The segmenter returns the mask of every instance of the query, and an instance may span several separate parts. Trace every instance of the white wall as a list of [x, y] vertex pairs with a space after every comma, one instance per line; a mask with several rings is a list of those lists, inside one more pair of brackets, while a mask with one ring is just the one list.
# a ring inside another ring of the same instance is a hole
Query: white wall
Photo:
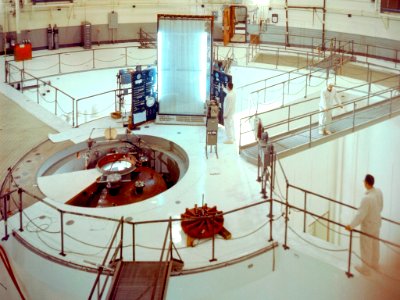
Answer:
[[[223, 5], [229, 3], [238, 3], [251, 4], [248, 9], [253, 9], [254, 0], [232, 1], [160, 0], [147, 1], [143, 0], [133, 1], [123, 1], [103, 0], [99, 1], [87, 0], [75, 0], [73, 4], [46, 5], [42, 4], [32, 5], [28, 3], [21, 8], [20, 21], [20, 30], [45, 28], [50, 24], [56, 24], [60, 27], [80, 25], [82, 21], [88, 21], [94, 24], [108, 24], [108, 13], [114, 10], [119, 14], [119, 23], [156, 23], [158, 13], [171, 14], [209, 14], [213, 11], [219, 11], [219, 17], [217, 22], [221, 22]], [[343, 0], [327, 0], [327, 9], [326, 30], [365, 35], [376, 37], [400, 40], [400, 17], [393, 17], [387, 14], [381, 15], [375, 8], [375, 3], [368, 0], [347, 1]], [[322, 13], [319, 9], [314, 15], [312, 10], [289, 9], [289, 26], [322, 30]], [[0, 23], [5, 31], [15, 31], [15, 18], [12, 14], [13, 10], [12, 5], [3, 0], [0, 6]], [[285, 19], [284, 0], [270, 0], [272, 10], [267, 14], [270, 19], [272, 13], [278, 13], [279, 19], [278, 26], [285, 26]], [[289, 6], [322, 6], [323, 0], [289, 0]], [[346, 15], [352, 14], [351, 19]], [[200, 7], [204, 2], [204, 8]]]
[[[286, 158], [281, 161], [289, 181], [292, 184], [354, 206], [358, 207], [365, 192], [363, 182], [365, 175], [370, 172], [375, 178], [377, 186], [384, 192], [384, 207], [382, 216], [400, 223], [400, 151], [400, 117], [396, 117], [338, 139]], [[354, 216], [355, 211], [343, 208], [339, 209], [337, 205], [331, 207], [323, 200], [310, 200], [309, 205], [313, 212], [321, 214], [331, 209], [331, 217], [343, 224], [348, 224]], [[381, 262], [385, 265], [400, 268], [400, 248], [392, 250], [381, 242], [382, 257]], [[381, 232], [381, 238], [400, 244], [400, 226], [391, 224], [383, 221]], [[290, 217], [291, 226], [302, 230], [303, 214], [293, 211]], [[289, 196], [298, 207], [303, 207], [303, 194], [291, 192]], [[339, 244], [347, 246], [349, 241], [343, 237], [331, 232], [331, 237]], [[278, 170], [278, 178], [282, 193], [285, 193], [283, 177], [280, 170]], [[314, 218], [308, 217], [307, 225], [313, 222]], [[354, 246], [358, 253], [358, 239]]]
[[[398, 40], [400, 40], [400, 36], [398, 33], [400, 29], [400, 16], [394, 17], [387, 14], [380, 14], [375, 8], [375, 4], [369, 0], [348, 1], [340, 0], [327, 0], [326, 31], [335, 31]], [[295, 27], [322, 30], [322, 22], [323, 16], [322, 11], [318, 9], [314, 14], [312, 9], [289, 9], [289, 27]], [[285, 0], [271, 0], [271, 8], [270, 15], [277, 12], [279, 21], [276, 25], [285, 26], [286, 20], [284, 6]], [[320, 0], [288, 0], [289, 6], [311, 6], [322, 7], [324, 1]], [[348, 17], [349, 13], [353, 17]]]
[[[400, 203], [399, 199], [400, 191], [400, 123], [400, 116], [345, 137], [341, 140], [340, 150], [343, 158], [341, 161], [342, 175], [338, 179], [341, 188], [338, 192], [338, 197], [345, 202], [358, 207], [364, 194], [363, 179], [368, 172], [375, 177], [375, 186], [382, 190], [384, 197], [384, 205], [382, 216], [395, 221], [400, 222]], [[391, 224], [383, 221], [381, 231], [381, 238], [400, 244], [400, 226]], [[382, 257], [382, 263], [396, 265], [400, 269], [400, 249], [397, 248], [397, 253], [381, 243]], [[343, 222], [346, 222], [354, 216], [345, 211], [342, 215]]]

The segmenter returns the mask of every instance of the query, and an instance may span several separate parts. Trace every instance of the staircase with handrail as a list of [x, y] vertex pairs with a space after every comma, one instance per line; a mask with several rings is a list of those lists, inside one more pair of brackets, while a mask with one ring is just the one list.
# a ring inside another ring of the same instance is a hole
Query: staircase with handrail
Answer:
[[140, 48], [142, 48], [153, 49], [157, 47], [156, 42], [157, 42], [155, 37], [154, 37], [150, 34], [146, 32], [141, 28], [140, 27], [139, 34], [139, 38]]

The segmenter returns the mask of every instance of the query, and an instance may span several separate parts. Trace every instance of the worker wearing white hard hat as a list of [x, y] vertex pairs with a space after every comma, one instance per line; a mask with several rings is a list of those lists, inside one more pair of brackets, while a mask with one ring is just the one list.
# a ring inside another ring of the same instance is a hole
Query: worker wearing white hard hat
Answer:
[[319, 133], [325, 135], [331, 134], [331, 131], [329, 130], [329, 126], [332, 120], [332, 107], [334, 100], [342, 109], [343, 107], [341, 101], [337, 96], [336, 91], [332, 82], [329, 82], [326, 87], [321, 92], [319, 107], [320, 112], [319, 117]]
[[381, 212], [383, 208], [383, 196], [381, 190], [373, 186], [375, 181], [373, 175], [367, 174], [364, 180], [364, 185], [366, 189], [365, 195], [362, 199], [361, 204], [356, 215], [350, 224], [345, 227], [347, 230], [351, 230], [361, 224], [361, 231], [375, 237], [374, 238], [361, 234], [360, 237], [360, 251], [362, 262], [362, 266], [356, 266], [355, 269], [359, 272], [365, 275], [369, 275], [370, 271], [370, 268], [379, 269], [380, 247], [379, 240], [375, 239], [379, 238], [381, 223]]

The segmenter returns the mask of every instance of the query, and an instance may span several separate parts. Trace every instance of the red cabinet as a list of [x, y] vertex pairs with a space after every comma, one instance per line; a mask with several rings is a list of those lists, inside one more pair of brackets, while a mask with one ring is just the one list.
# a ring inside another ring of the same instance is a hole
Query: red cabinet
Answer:
[[25, 60], [32, 59], [32, 44], [28, 43], [25, 43], [21, 44], [16, 44], [14, 48], [14, 55], [15, 61], [21, 61]]

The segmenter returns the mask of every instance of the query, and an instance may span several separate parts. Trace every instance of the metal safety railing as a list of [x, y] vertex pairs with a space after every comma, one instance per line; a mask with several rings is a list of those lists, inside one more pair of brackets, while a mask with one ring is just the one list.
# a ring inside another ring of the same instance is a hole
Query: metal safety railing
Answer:
[[[33, 218], [30, 218], [24, 207], [24, 197], [30, 197], [43, 204], [59, 215], [60, 230], [56, 233], [60, 234], [59, 255], [66, 256], [64, 236], [72, 237], [64, 231], [64, 220], [65, 215], [71, 215], [88, 218], [94, 221], [109, 222], [117, 224], [106, 250], [106, 254], [99, 265], [96, 280], [91, 292], [92, 296], [97, 287], [98, 295], [102, 295], [105, 288], [106, 280], [102, 287], [100, 284], [100, 277], [105, 272], [109, 272], [107, 261], [112, 249], [116, 250], [112, 256], [111, 262], [124, 257], [123, 252], [125, 248], [130, 247], [132, 252], [131, 257], [133, 261], [137, 260], [136, 248], [139, 246], [136, 239], [136, 233], [137, 227], [148, 226], [154, 226], [158, 224], [162, 227], [167, 225], [167, 233], [173, 223], [180, 223], [183, 219], [179, 218], [143, 221], [134, 222], [123, 218], [118, 219], [88, 214], [69, 211], [61, 209], [19, 187], [13, 178], [11, 169], [3, 182], [0, 196], [1, 212], [3, 217], [4, 233], [3, 240], [7, 240], [9, 236], [8, 229], [9, 224], [8, 217], [11, 212], [9, 210], [9, 202], [14, 201], [18, 210], [19, 219], [18, 224], [18, 231], [25, 231], [24, 218], [28, 219], [31, 224]], [[288, 233], [289, 211], [293, 209], [304, 214], [304, 219], [303, 232], [307, 221], [307, 216], [311, 216], [336, 225], [340, 227], [345, 227], [340, 222], [327, 218], [322, 214], [313, 212], [311, 207], [308, 202], [310, 195], [326, 200], [334, 204], [355, 210], [355, 207], [298, 187], [289, 183], [289, 182], [282, 168], [282, 170], [286, 183], [286, 194], [284, 199], [278, 199], [270, 195], [270, 198], [228, 211], [217, 215], [199, 217], [204, 219], [232, 215], [239, 217], [241, 213], [249, 209], [258, 207], [267, 211], [269, 220], [261, 226], [270, 225], [269, 232], [265, 232], [265, 237], [269, 242], [273, 241], [273, 233], [272, 229], [274, 222], [281, 218], [273, 219], [274, 213], [273, 203], [281, 204], [285, 212], [281, 215], [285, 218], [284, 248], [288, 249]], [[400, 245], [391, 241], [377, 237], [372, 236], [368, 233], [357, 230], [353, 230], [350, 235], [348, 265], [347, 276], [352, 276], [350, 269], [351, 263], [353, 232], [363, 234], [389, 245], [400, 249]], [[216, 238], [214, 234], [211, 239], [211, 261], [217, 260], [215, 254], [217, 245], [215, 241]], [[289, 191], [293, 189], [303, 192], [305, 196], [291, 198]], [[304, 204], [302, 208], [294, 204], [299, 199], [304, 199]], [[394, 225], [399, 226], [399, 222], [383, 218], [384, 221]], [[127, 232], [126, 226], [131, 227], [131, 238], [125, 236]], [[164, 240], [164, 246], [159, 250], [166, 250], [171, 251], [171, 243], [166, 249]], [[119, 232], [120, 236], [119, 241], [116, 246], [114, 245]], [[18, 194], [18, 201], [13, 198], [14, 194]], [[170, 244], [172, 240], [171, 231], [169, 231], [170, 239]], [[248, 255], [247, 248], [245, 254]], [[260, 229], [260, 226], [254, 233]], [[239, 257], [243, 256], [243, 252]]]
[[[376, 45], [364, 43], [360, 43], [356, 41], [340, 40], [336, 38], [332, 38], [327, 41], [334, 41], [336, 46], [338, 47], [339, 43], [343, 44], [347, 42], [351, 42], [353, 55], [356, 55], [364, 58], [364, 62], [374, 62], [370, 59], [378, 59], [393, 62], [395, 68], [400, 62], [400, 49], [382, 46], [383, 45], [377, 43]], [[289, 33], [288, 34], [291, 40], [290, 44], [290, 48], [310, 48], [315, 53], [321, 52], [321, 47], [323, 42], [321, 37]], [[285, 39], [287, 33], [279, 33], [269, 32], [266, 34], [261, 33], [263, 43], [271, 45], [283, 46], [285, 48], [289, 48], [286, 46]], [[325, 46], [326, 48], [330, 48]]]
[[[331, 252], [347, 252], [347, 266], [346, 274], [348, 278], [354, 277], [351, 271], [352, 261], [352, 256], [356, 256], [367, 266], [369, 262], [364, 260], [362, 256], [357, 254], [354, 250], [354, 233], [365, 236], [378, 241], [388, 247], [393, 247], [400, 250], [400, 244], [387, 239], [380, 238], [380, 236], [375, 236], [357, 229], [352, 229], [350, 232], [345, 230], [344, 233], [336, 230], [332, 225], [340, 229], [345, 229], [346, 225], [336, 220], [341, 218], [341, 214], [335, 219], [329, 217], [331, 205], [343, 214], [343, 208], [353, 212], [357, 211], [356, 207], [346, 203], [297, 186], [290, 183], [283, 167], [279, 159], [277, 160], [285, 185], [285, 191], [284, 196], [278, 185], [278, 189], [279, 193], [274, 192], [275, 196], [273, 202], [279, 204], [283, 207], [284, 225], [284, 236], [283, 249], [289, 249], [288, 229], [289, 229], [298, 237], [312, 246], [320, 250]], [[307, 233], [306, 229], [308, 224], [308, 217], [312, 218], [317, 222], [326, 221], [326, 230], [348, 238], [348, 247], [340, 249], [336, 248], [325, 248], [318, 245], [309, 240], [302, 238], [294, 229], [289, 226], [291, 211], [302, 214], [301, 224], [303, 233]], [[382, 216], [383, 225], [394, 226], [394, 230], [400, 230], [400, 222]], [[381, 275], [395, 280], [400, 281], [400, 277], [394, 277], [377, 270]], [[328, 208], [321, 208], [324, 203], [328, 204]], [[328, 211], [328, 217], [324, 216]], [[399, 252], [395, 252], [399, 255]]]
[[[122, 217], [120, 220], [111, 240], [105, 256], [101, 264], [98, 268], [97, 276], [90, 292], [88, 299], [92, 299], [92, 298], [97, 287], [97, 299], [101, 299], [104, 293], [110, 274], [105, 274], [106, 278], [104, 280], [103, 284], [101, 284], [100, 279], [104, 269], [110, 269], [114, 271], [112, 268], [108, 267], [110, 265], [114, 265], [117, 260], [122, 261], [123, 259], [123, 226], [124, 222]], [[115, 248], [114, 252], [109, 262], [107, 262], [115, 241], [117, 237], [118, 233], [120, 233], [120, 238], [118, 244]], [[119, 252], [119, 257], [117, 257]]]
[[[122, 68], [132, 66], [145, 66], [154, 64], [156, 56], [155, 50], [149, 50], [155, 53], [149, 53], [138, 46], [129, 46], [125, 47], [102, 48], [69, 52], [54, 53], [43, 55], [36, 55], [31, 60], [18, 62], [9, 59], [5, 61], [5, 82], [21, 92], [32, 92], [36, 94], [29, 96], [55, 115], [63, 117], [73, 127], [77, 127], [84, 122], [109, 115], [118, 102], [117, 95], [122, 95], [125, 89], [114, 89], [91, 95], [84, 97], [75, 97], [63, 91], [48, 80], [43, 79], [53, 76], [88, 71], [115, 68]], [[100, 106], [100, 111], [94, 111], [96, 106]], [[80, 61], [85, 60], [81, 63], [75, 62]]]
[[[112, 248], [120, 249], [118, 257], [129, 256], [134, 261], [138, 260], [137, 248], [142, 246], [138, 244], [137, 237], [137, 233], [138, 229], [144, 230], [145, 226], [150, 226], [159, 225], [161, 229], [164, 225], [180, 224], [183, 220], [190, 221], [191, 219], [174, 218], [144, 221], [134, 221], [122, 218], [118, 219], [65, 210], [60, 208], [18, 186], [14, 179], [11, 167], [8, 174], [3, 182], [0, 197], [0, 211], [3, 218], [4, 232], [3, 240], [7, 240], [10, 235], [9, 228], [10, 224], [9, 219], [10, 215], [18, 214], [18, 218], [17, 227], [13, 227], [14, 232], [18, 231], [23, 232], [29, 224], [33, 225], [40, 229], [40, 225], [35, 225], [33, 219], [26, 210], [24, 203], [25, 199], [34, 200], [41, 203], [54, 212], [54, 216], [59, 219], [52, 225], [59, 224], [59, 230], [50, 233], [59, 235], [59, 245], [57, 249], [60, 255], [65, 256], [69, 254], [65, 247], [71, 248], [66, 243], [65, 236], [75, 241], [78, 240], [65, 230], [65, 216], [71, 216], [88, 218], [94, 222], [99, 221], [111, 224], [117, 224], [117, 228], [113, 232], [113, 237], [104, 249], [107, 249], [107, 255], [99, 264], [99, 276], [109, 271], [106, 262]], [[200, 217], [196, 219], [213, 219], [222, 216], [226, 216], [255, 207], [269, 211], [270, 207], [271, 199], [266, 199], [235, 209], [217, 215]], [[211, 254], [210, 261], [216, 261], [217, 239], [215, 235], [212, 235], [210, 248]], [[99, 277], [96, 281], [96, 287], [101, 294], [105, 287], [99, 287]], [[113, 244], [116, 240], [117, 232], [121, 234], [117, 247]], [[127, 247], [131, 248], [131, 253], [123, 255], [122, 250], [127, 251]], [[258, 232], [260, 228], [266, 227], [268, 221], [257, 228], [254, 232]], [[10, 210], [11, 202], [18, 210]], [[246, 249], [244, 253], [239, 253], [238, 257], [248, 254]], [[272, 234], [266, 231], [265, 236]], [[127, 234], [130, 227], [131, 235]], [[18, 195], [17, 199], [13, 199], [15, 195]], [[272, 236], [268, 239], [272, 241]], [[268, 245], [267, 238], [265, 244]], [[117, 257], [113, 254], [113, 259]]]
[[[347, 269], [346, 274], [349, 277], [353, 277], [351, 270], [352, 262], [352, 255], [356, 254], [363, 262], [363, 263], [368, 265], [368, 261], [363, 260], [364, 258], [353, 252], [354, 234], [355, 233], [366, 236], [372, 239], [376, 240], [385, 245], [394, 247], [400, 249], [400, 244], [370, 234], [370, 233], [355, 229], [349, 230], [349, 235], [339, 232], [329, 226], [333, 225], [338, 228], [345, 229], [346, 225], [323, 215], [324, 214], [313, 212], [310, 208], [310, 198], [317, 202], [325, 201], [330, 204], [338, 205], [343, 208], [347, 208], [353, 211], [357, 211], [357, 208], [353, 206], [302, 188], [291, 184], [286, 180], [286, 193], [284, 201], [276, 199], [273, 200], [278, 203], [279, 203], [285, 207], [285, 219], [284, 242], [283, 246], [285, 249], [289, 249], [288, 240], [289, 218], [291, 208], [292, 209], [299, 213], [303, 214], [303, 232], [306, 233], [306, 227], [308, 223], [307, 218], [309, 216], [320, 222], [320, 220], [327, 222], [326, 231], [332, 231], [338, 234], [347, 236], [349, 239], [347, 249], [323, 249], [329, 251], [347, 251], [348, 253]], [[383, 222], [395, 226], [399, 231], [400, 227], [400, 222], [395, 221], [384, 217], [381, 218]], [[289, 201], [289, 195], [291, 190], [300, 192], [304, 196], [300, 196], [294, 201]], [[303, 201], [303, 206], [293, 203]], [[400, 281], [400, 277], [395, 279]], [[382, 275], [386, 275], [384, 272]]]
[[[46, 77], [100, 69], [125, 67], [137, 65], [144, 65], [147, 60], [149, 65], [154, 63], [156, 56], [155, 50], [147, 49], [140, 49], [140, 45], [123, 47], [102, 48], [76, 51], [66, 53], [62, 52], [43, 55], [35, 55], [31, 61], [17, 62], [9, 59], [5, 61], [5, 81], [21, 91], [35, 89], [37, 102], [41, 104], [56, 115], [61, 116], [74, 127], [79, 126], [82, 121], [77, 119], [77, 110], [81, 115], [83, 123], [97, 113], [90, 113], [76, 107], [76, 98], [56, 87], [50, 82], [42, 79]], [[314, 64], [316, 57], [319, 62], [325, 55], [325, 51], [321, 52], [315, 51], [319, 47], [313, 43], [310, 51], [304, 51], [300, 49], [266, 47], [265, 45], [240, 45], [224, 47], [216, 44], [214, 51], [217, 57], [225, 57], [227, 50], [237, 63], [244, 59], [246, 66], [258, 51], [272, 51], [276, 58], [276, 69], [282, 59], [279, 58], [289, 55], [304, 56], [307, 60], [306, 66]], [[340, 41], [334, 38], [331, 42], [331, 46], [327, 51], [334, 51], [342, 55], [351, 54], [355, 44], [351, 41]], [[259, 91], [261, 81], [266, 82], [269, 78], [238, 88], [243, 91], [246, 95], [250, 93], [257, 98], [257, 103], [262, 102], [258, 98], [262, 95], [264, 103], [267, 93]], [[291, 88], [291, 81], [295, 84], [296, 80], [290, 80], [281, 87], [284, 96], [286, 87], [288, 90], [288, 95]], [[323, 75], [316, 72], [308, 72], [313, 74], [313, 78], [322, 78], [330, 75]], [[98, 96], [91, 95], [84, 98], [94, 101]], [[300, 69], [290, 71], [287, 76], [297, 73]], [[305, 93], [307, 97], [307, 84], [303, 81]], [[112, 107], [113, 103], [110, 96], [108, 107]], [[237, 53], [245, 53], [242, 59]], [[81, 63], [75, 63], [75, 62], [85, 60]], [[91, 107], [98, 103], [91, 103]], [[107, 92], [112, 93], [112, 89]], [[103, 117], [107, 114], [99, 116]]]
[[[286, 104], [282, 101], [278, 107], [265, 112], [257, 113], [241, 118], [239, 125], [240, 130], [239, 143], [239, 148], [241, 149], [247, 146], [255, 143], [254, 126], [253, 122], [256, 118], [261, 120], [264, 126], [264, 129], [268, 131], [271, 137], [285, 132], [289, 132], [303, 127], [304, 132], [309, 132], [309, 137], [311, 142], [311, 130], [319, 114], [319, 110], [314, 109], [310, 111], [310, 108], [314, 108], [318, 107], [319, 97], [313, 97], [308, 99], [290, 104]], [[389, 100], [399, 95], [400, 85], [400, 75], [393, 75], [384, 78], [357, 85], [347, 88], [343, 88], [338, 91], [338, 97], [345, 92], [355, 92], [355, 98], [342, 104], [347, 108], [346, 113], [352, 112], [354, 121], [356, 111], [361, 107], [359, 104], [365, 101], [365, 107], [385, 100]], [[337, 107], [333, 107], [328, 110], [333, 110]], [[362, 94], [362, 96], [357, 96], [357, 93]]]

